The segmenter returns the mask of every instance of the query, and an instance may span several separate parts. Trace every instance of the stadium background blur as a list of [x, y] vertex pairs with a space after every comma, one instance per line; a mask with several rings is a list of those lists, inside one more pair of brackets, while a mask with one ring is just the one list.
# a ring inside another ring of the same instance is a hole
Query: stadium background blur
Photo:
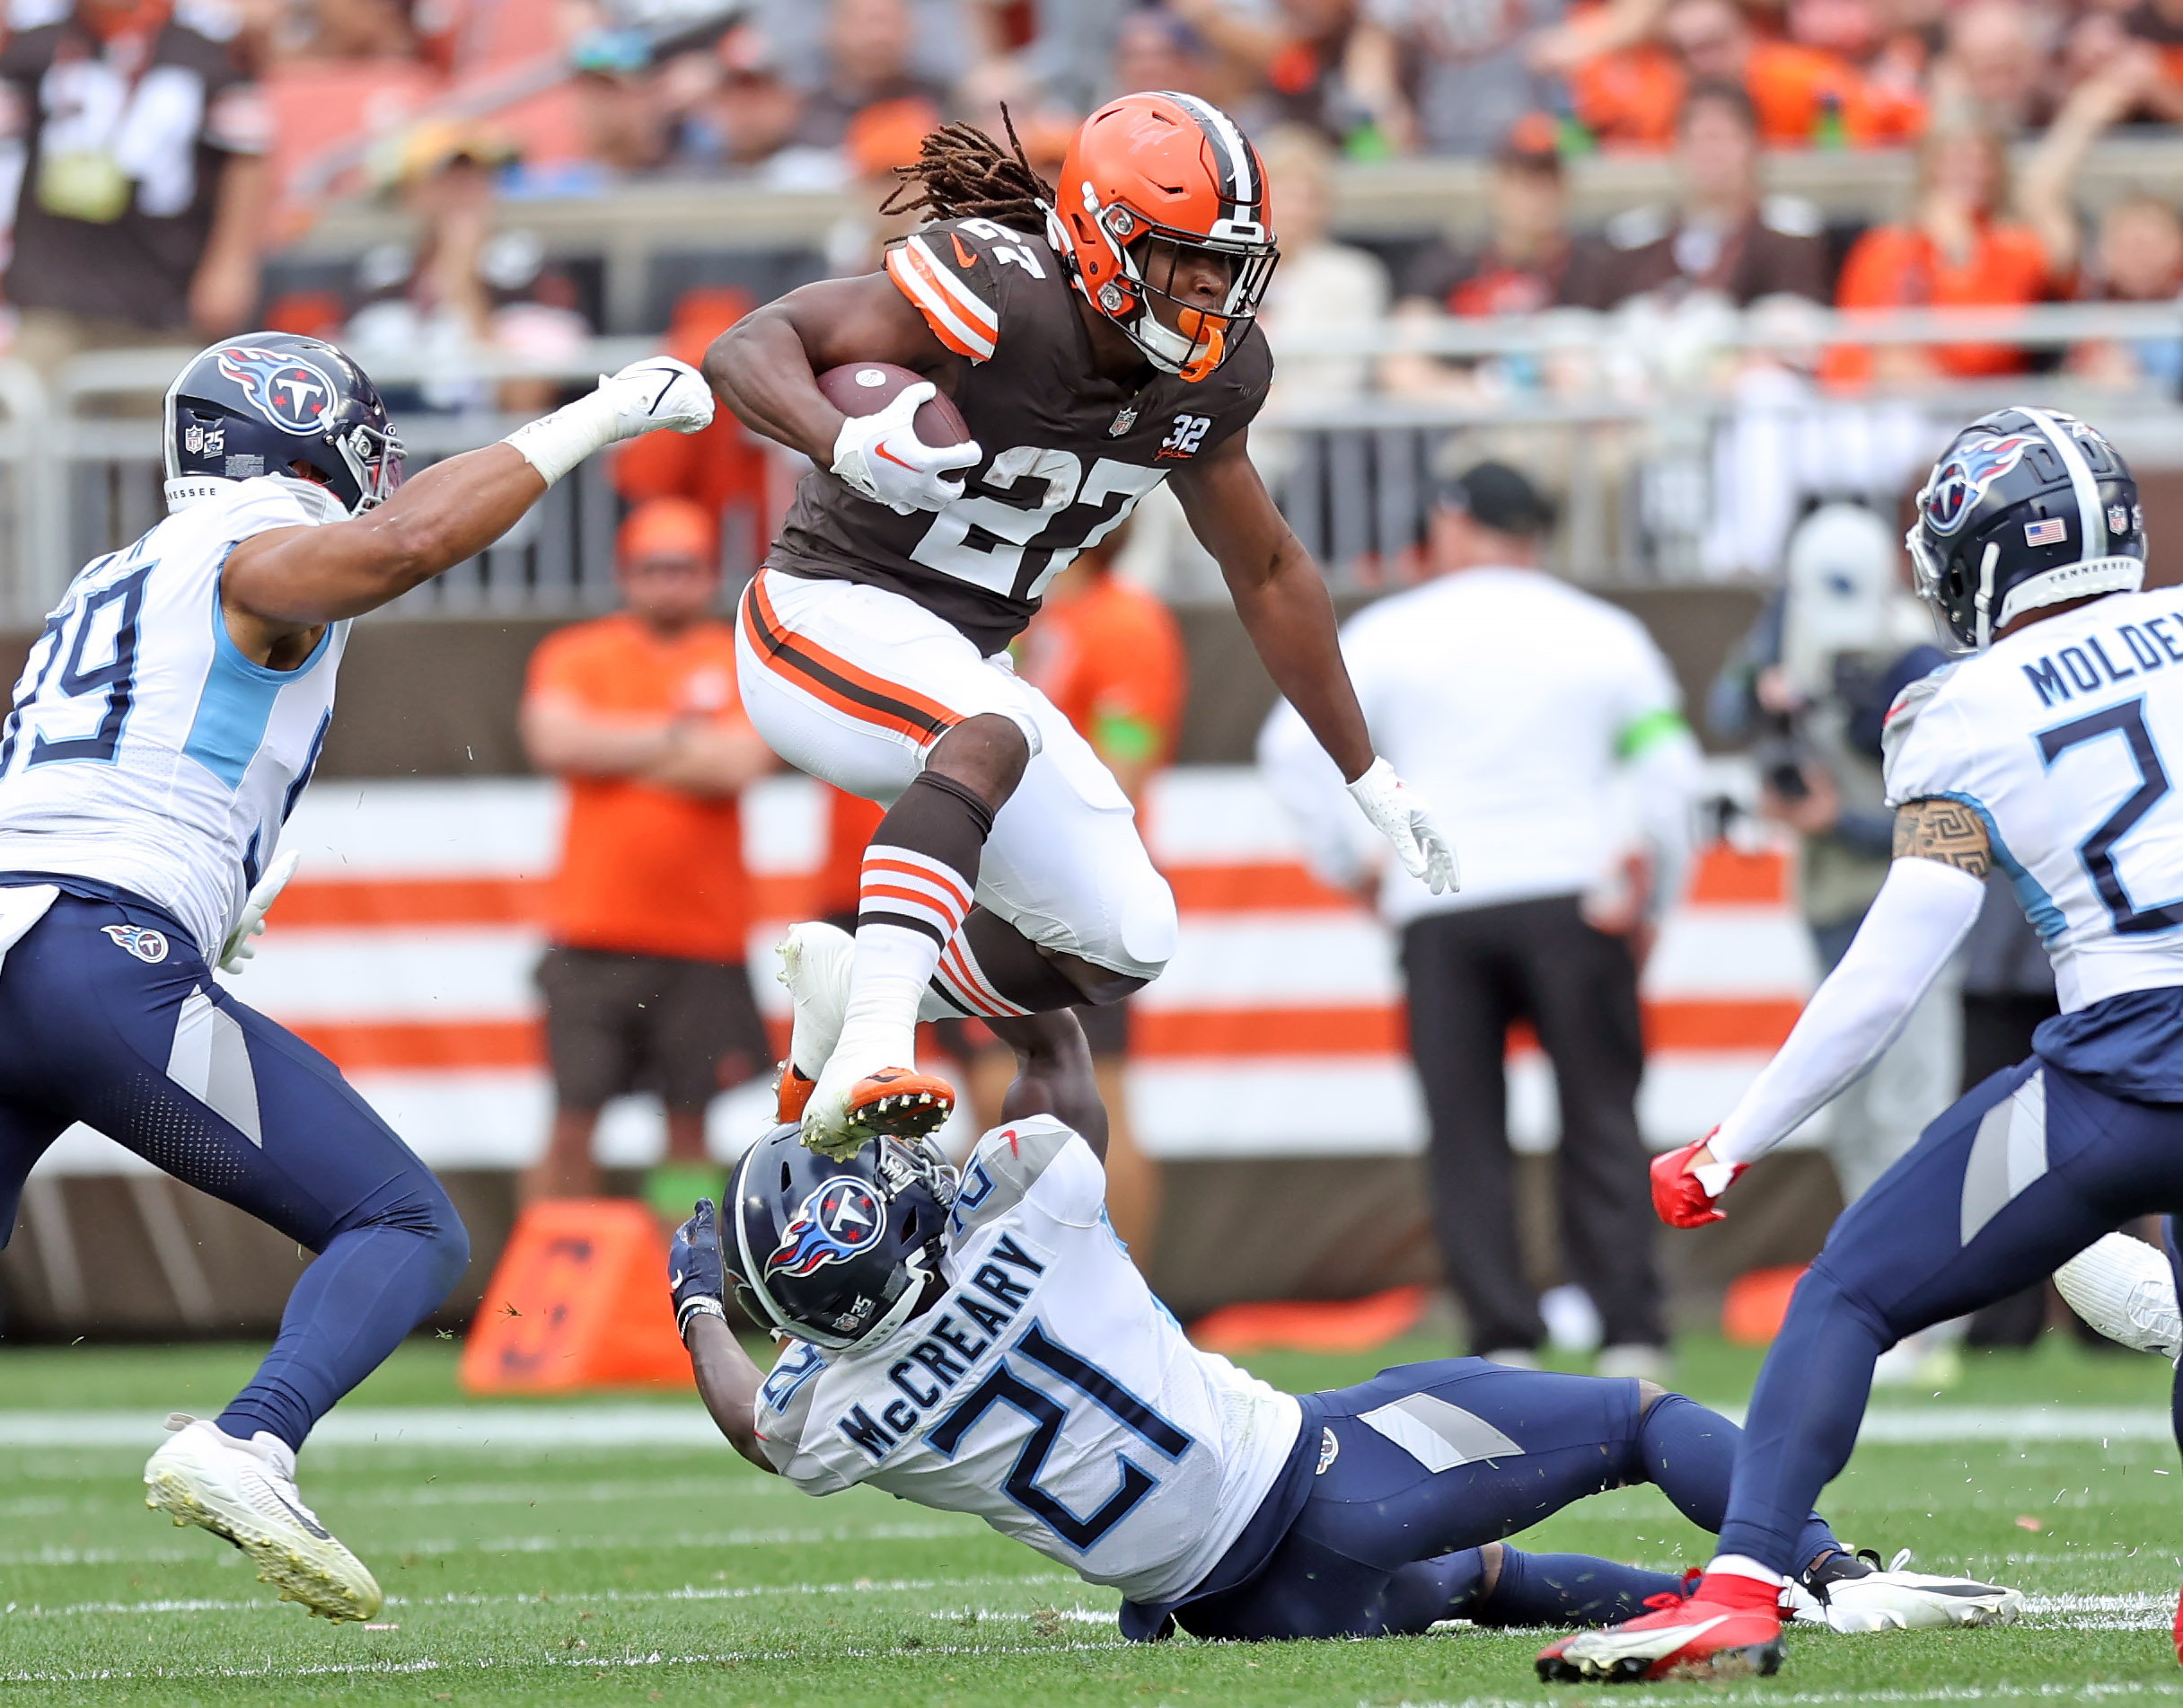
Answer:
[[[1991, 404], [2029, 395], [2094, 418], [2133, 460], [2146, 493], [2157, 585], [2170, 527], [2183, 528], [2182, 4], [2000, 0], [1182, 0], [1140, 7], [1068, 0], [181, 0], [172, 14], [220, 65], [198, 133], [146, 124], [123, 163], [137, 207], [72, 252], [89, 274], [147, 266], [132, 226], [174, 160], [146, 156], [143, 134], [196, 161], [211, 217], [178, 275], [129, 312], [90, 313], [36, 247], [88, 192], [55, 166], [84, 149], [40, 89], [53, 36], [87, 27], [116, 64], [167, 22], [165, 0], [15, 0], [0, 57], [0, 214], [22, 204], [0, 349], [0, 658], [10, 674], [75, 568], [160, 515], [154, 400], [192, 344], [259, 323], [341, 341], [388, 392], [417, 466], [477, 444], [648, 348], [691, 358], [742, 312], [809, 278], [868, 269], [899, 225], [876, 211], [896, 167], [944, 118], [998, 127], [1000, 102], [1050, 174], [1078, 118], [1114, 92], [1181, 87], [1228, 106], [1267, 154], [1284, 254], [1263, 318], [1281, 373], [1253, 450], [1345, 610], [1418, 578], [1432, 478], [1489, 455], [1518, 465], [1559, 501], [1549, 567], [1633, 611], [1660, 642], [1693, 711], [1780, 581], [1792, 524], [1814, 503], [1851, 498], [1889, 521], [1950, 428]], [[443, 1321], [470, 1320], [552, 1116], [535, 982], [561, 802], [526, 765], [515, 720], [529, 656], [553, 629], [612, 608], [614, 529], [629, 504], [679, 494], [717, 514], [726, 597], [747, 577], [800, 470], [725, 418], [693, 441], [648, 440], [584, 468], [497, 547], [357, 627], [318, 779], [288, 831], [304, 863], [239, 992], [330, 1053], [451, 1184], [479, 1252]], [[1390, 940], [1362, 907], [1313, 879], [1249, 759], [1272, 692], [1172, 501], [1142, 506], [1114, 569], [1175, 612], [1188, 670], [1172, 766], [1143, 785], [1148, 835], [1183, 904], [1184, 948], [1131, 1020], [1130, 1124], [1165, 1175], [1152, 1281], [1185, 1318], [1240, 1299], [1343, 1299], [1438, 1281], [1417, 1158], [1423, 1137]], [[273, 1235], [76, 1130], [40, 1166], [0, 1272], [7, 1340], [261, 1334], [276, 1319], [298, 1256]], [[1787, 1033], [1818, 968], [1796, 908], [1795, 839], [1757, 815], [1758, 767], [1726, 748], [1709, 754], [1702, 857], [1646, 970], [1645, 1138], [1659, 1149], [1703, 1132]], [[1734, 1276], [1809, 1257], [1838, 1203], [1818, 1131], [1754, 1172], [1732, 1223], [1664, 1245], [1676, 1322], [1711, 1326]], [[837, 812], [807, 780], [776, 775], [745, 791], [741, 817], [760, 1007], [780, 1036], [770, 945], [786, 920], [824, 912]], [[1554, 1281], [1552, 1087], [1522, 1032], [1511, 1036], [1512, 1112], [1537, 1278]], [[662, 1153], [662, 1112], [641, 1096], [609, 1105], [596, 1142], [612, 1188]], [[708, 1142], [722, 1161], [762, 1128], [762, 1079], [715, 1101]]]

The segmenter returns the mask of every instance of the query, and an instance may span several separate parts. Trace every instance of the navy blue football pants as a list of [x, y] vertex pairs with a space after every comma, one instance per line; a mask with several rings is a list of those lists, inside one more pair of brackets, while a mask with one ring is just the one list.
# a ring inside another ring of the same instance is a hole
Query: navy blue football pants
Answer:
[[[1580, 1555], [1532, 1555], [1504, 1548], [1500, 1584], [1486, 1594], [1480, 1548], [1532, 1526], [1573, 1501], [1613, 1488], [1652, 1482], [1700, 1528], [1718, 1530], [1740, 1435], [1734, 1424], [1679, 1395], [1663, 1395], [1645, 1408], [1637, 1381], [1515, 1369], [1474, 1357], [1395, 1367], [1359, 1386], [1312, 1395], [1307, 1426], [1319, 1432], [1319, 1469], [1301, 1511], [1259, 1572], [1238, 1587], [1175, 1608], [1176, 1623], [1200, 1637], [1258, 1639], [1417, 1633], [1454, 1616], [1495, 1624], [1606, 1623], [1642, 1612], [1647, 1596], [1679, 1592], [1683, 1579]], [[1815, 1514], [1800, 1527], [1807, 1561], [1840, 1545]]]
[[[2036, 1058], [1985, 1079], [1929, 1126], [1916, 1145], [1844, 1214], [1800, 1286], [1755, 1389], [1720, 1547], [1785, 1572], [1795, 1555], [1796, 1519], [1844, 1466], [1855, 1443], [1878, 1355], [1905, 1335], [1976, 1309], [2042, 1278], [2097, 1238], [2140, 1214], [2183, 1211], [2183, 1107], [2123, 1102]], [[2176, 1414], [2183, 1439], [2183, 1397]]]
[[368, 1374], [445, 1298], [469, 1262], [468, 1236], [439, 1182], [319, 1052], [221, 990], [188, 936], [162, 911], [110, 892], [107, 900], [64, 894], [0, 963], [0, 1245], [13, 1230], [22, 1186], [33, 1165], [70, 1122], [84, 1121], [172, 1176], [244, 1211], [319, 1255], [295, 1285], [271, 1353], [219, 1422], [243, 1439], [263, 1429], [298, 1447], [316, 1420]]

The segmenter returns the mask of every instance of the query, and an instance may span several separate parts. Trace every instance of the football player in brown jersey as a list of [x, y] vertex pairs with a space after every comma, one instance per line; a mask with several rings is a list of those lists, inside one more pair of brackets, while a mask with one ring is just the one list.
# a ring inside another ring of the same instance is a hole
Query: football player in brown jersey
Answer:
[[[703, 369], [721, 399], [752, 428], [809, 455], [815, 463], [738, 612], [742, 691], [752, 722], [780, 755], [809, 774], [890, 806], [864, 858], [848, 1014], [829, 1060], [788, 1064], [782, 1105], [814, 1147], [846, 1155], [876, 1133], [916, 1134], [938, 1124], [954, 1103], [952, 1087], [911, 1068], [919, 1012], [977, 1015], [1047, 1072], [1089, 1067], [1069, 1007], [1115, 1000], [1158, 975], [1177, 939], [1175, 902], [1137, 836], [1129, 803], [1084, 739], [1009, 667], [1005, 649], [1073, 553], [1114, 529], [1147, 491], [1170, 478], [1193, 529], [1218, 561], [1256, 651], [1410, 872], [1442, 893], [1457, 884], [1454, 848], [1424, 804], [1375, 753], [1338, 648], [1334, 615], [1321, 574], [1278, 511], [1246, 453], [1246, 427], [1264, 399], [1272, 363], [1254, 316], [1278, 255], [1259, 156], [1225, 113], [1193, 95], [1166, 92], [1124, 96], [1087, 119], [1066, 155], [1058, 192], [1022, 156], [966, 125], [933, 132], [903, 177], [926, 223], [887, 253], [883, 272], [805, 286], [747, 317], [711, 347]], [[848, 416], [821, 394], [815, 374], [852, 362], [890, 363], [925, 376], [871, 415]], [[920, 443], [911, 416], [937, 388], [953, 399], [973, 439], [952, 447]]]

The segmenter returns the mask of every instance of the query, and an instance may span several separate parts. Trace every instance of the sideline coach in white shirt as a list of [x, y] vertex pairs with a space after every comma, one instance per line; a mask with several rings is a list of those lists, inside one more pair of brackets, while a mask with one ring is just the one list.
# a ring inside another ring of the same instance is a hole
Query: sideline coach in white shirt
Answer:
[[1511, 1022], [1528, 1019], [1553, 1064], [1561, 1112], [1559, 1189], [1564, 1264], [1596, 1302], [1605, 1327], [1601, 1374], [1650, 1375], [1661, 1366], [1664, 1334], [1646, 1164], [1633, 1106], [1644, 1061], [1636, 978], [1657, 918], [1678, 892], [1688, 861], [1698, 756], [1668, 663], [1636, 619], [1536, 568], [1553, 510], [1518, 471], [1487, 462], [1440, 487], [1430, 523], [1430, 580], [1372, 604], [1343, 627], [1342, 649], [1378, 751], [1453, 818], [1465, 862], [1461, 892], [1435, 897], [1352, 834], [1339, 778], [1292, 709], [1278, 705], [1259, 738], [1260, 766], [1300, 826], [1312, 863], [1324, 877], [1359, 891], [1376, 882], [1379, 913], [1401, 937], [1411, 1046], [1430, 1119], [1430, 1171], [1435, 1224], [1447, 1273], [1469, 1317], [1473, 1351], [1505, 1361], [1527, 1362], [1545, 1334], [1520, 1249], [1506, 1121], [1505, 1041]]

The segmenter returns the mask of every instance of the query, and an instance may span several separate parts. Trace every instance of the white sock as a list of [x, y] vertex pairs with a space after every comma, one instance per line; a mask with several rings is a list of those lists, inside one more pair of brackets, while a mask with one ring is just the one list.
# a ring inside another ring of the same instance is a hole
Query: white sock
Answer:
[[1784, 1582], [1782, 1576], [1749, 1557], [1738, 1554], [1721, 1554], [1714, 1557], [1704, 1569], [1708, 1575], [1719, 1573], [1737, 1576], [1756, 1580], [1779, 1589]]
[[971, 907], [973, 883], [941, 861], [918, 851], [874, 842], [866, 851], [860, 882], [859, 911], [844, 1022], [833, 1056], [861, 1070], [914, 1065], [915, 1025], [946, 942], [957, 933]]

